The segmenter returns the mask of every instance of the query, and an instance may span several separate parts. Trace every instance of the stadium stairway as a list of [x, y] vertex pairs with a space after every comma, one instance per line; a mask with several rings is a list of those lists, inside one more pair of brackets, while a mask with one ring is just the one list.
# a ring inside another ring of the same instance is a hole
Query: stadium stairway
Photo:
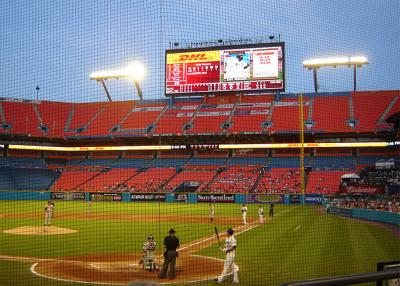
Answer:
[[260, 182], [263, 177], [263, 173], [264, 172], [260, 171], [258, 176], [250, 190], [251, 193], [253, 193], [256, 189], [258, 186]]
[[193, 113], [193, 115], [190, 119], [186, 124], [187, 128], [184, 129], [183, 133], [186, 134], [188, 133], [188, 129], [189, 130], [193, 127], [193, 123], [196, 118], [197, 113], [198, 113], [203, 106], [203, 103], [202, 103], [198, 105], [196, 109]]
[[[397, 102], [400, 102], [400, 98], [399, 96], [395, 96], [390, 103], [384, 111], [377, 122], [381, 124], [384, 123], [387, 117]], [[395, 107], [394, 112], [395, 112], [399, 112], [400, 108], [400, 106], [396, 109]]]

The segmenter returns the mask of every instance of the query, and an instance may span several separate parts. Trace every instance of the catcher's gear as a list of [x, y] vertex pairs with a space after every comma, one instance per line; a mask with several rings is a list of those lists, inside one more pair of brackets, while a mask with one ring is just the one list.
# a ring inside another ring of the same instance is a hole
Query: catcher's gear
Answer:
[[233, 235], [234, 231], [232, 228], [228, 228], [226, 232], [227, 232], [228, 235]]

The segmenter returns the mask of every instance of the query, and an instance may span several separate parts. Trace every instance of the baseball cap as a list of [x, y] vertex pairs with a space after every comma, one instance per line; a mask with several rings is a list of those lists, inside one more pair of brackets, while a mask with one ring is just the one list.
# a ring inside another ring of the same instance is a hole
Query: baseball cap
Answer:
[[177, 232], [173, 229], [170, 229], [169, 232], [169, 234], [172, 234]]

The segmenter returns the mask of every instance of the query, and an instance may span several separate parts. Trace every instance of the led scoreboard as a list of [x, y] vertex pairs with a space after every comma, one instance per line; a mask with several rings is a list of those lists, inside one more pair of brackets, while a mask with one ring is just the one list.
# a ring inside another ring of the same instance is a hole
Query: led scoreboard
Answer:
[[199, 49], [175, 49], [166, 51], [166, 76], [165, 89], [166, 95], [171, 95], [235, 91], [284, 91], [285, 86], [284, 83], [285, 76], [284, 67], [284, 43], [265, 43], [261, 44], [211, 47]]

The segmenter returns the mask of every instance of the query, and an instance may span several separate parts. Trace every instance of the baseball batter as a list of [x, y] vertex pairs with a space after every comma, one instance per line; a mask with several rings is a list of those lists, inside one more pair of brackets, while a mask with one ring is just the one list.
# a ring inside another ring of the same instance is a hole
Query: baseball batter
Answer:
[[264, 211], [261, 205], [259, 205], [258, 213], [259, 217], [259, 223], [262, 224], [264, 223]]
[[248, 212], [247, 206], [244, 204], [243, 204], [241, 209], [242, 215], [242, 222], [244, 225], [247, 224], [247, 219], [246, 221], [247, 214], [247, 210]]
[[213, 222], [214, 220], [214, 213], [215, 215], [214, 209], [214, 205], [210, 203], [209, 204], [209, 216], [210, 222]]
[[48, 201], [44, 208], [44, 216], [45, 214], [44, 226], [51, 226], [51, 220], [53, 215], [54, 209], [54, 203]]
[[157, 266], [155, 262], [155, 254], [156, 244], [154, 241], [154, 236], [150, 234], [147, 239], [143, 246], [143, 251], [144, 253], [141, 261], [143, 264], [143, 268], [147, 270], [152, 271], [157, 269]]
[[232, 283], [239, 283], [238, 275], [237, 273], [239, 269], [239, 267], [235, 264], [235, 260], [236, 240], [234, 236], [233, 237], [234, 231], [231, 227], [227, 231], [228, 236], [225, 241], [226, 245], [225, 244], [225, 248], [221, 248], [221, 252], [222, 251], [227, 254], [226, 255], [224, 263], [224, 267], [222, 272], [221, 275], [215, 280], [219, 283], [222, 283], [226, 275], [231, 271], [233, 274], [233, 279]]

